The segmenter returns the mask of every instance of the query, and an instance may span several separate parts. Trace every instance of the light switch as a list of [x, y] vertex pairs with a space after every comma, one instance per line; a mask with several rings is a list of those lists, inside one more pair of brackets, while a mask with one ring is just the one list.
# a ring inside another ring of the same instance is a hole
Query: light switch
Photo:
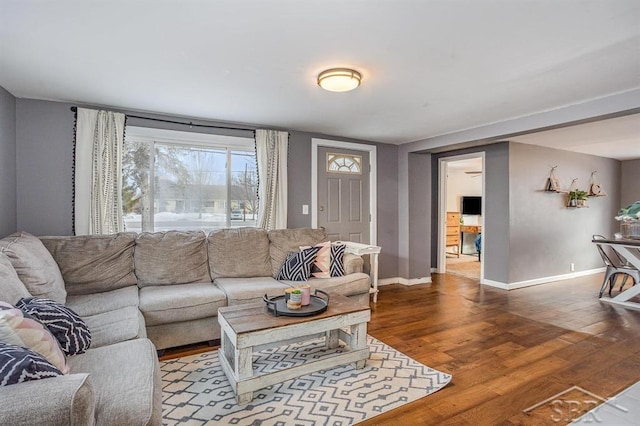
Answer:
[[304, 215], [308, 215], [309, 213], [309, 206], [307, 205], [303, 205], [302, 208], [302, 214]]

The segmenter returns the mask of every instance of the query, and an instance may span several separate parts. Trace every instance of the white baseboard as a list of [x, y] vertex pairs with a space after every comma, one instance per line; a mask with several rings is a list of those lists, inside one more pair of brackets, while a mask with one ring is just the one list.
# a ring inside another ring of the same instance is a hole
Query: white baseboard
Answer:
[[[511, 283], [506, 283], [485, 279], [481, 280], [481, 284], [506, 290], [510, 290], [543, 284], [586, 276], [604, 272], [606, 268], [598, 268], [594, 269], [553, 276], [549, 276], [535, 279], [522, 281]], [[420, 284], [426, 284], [432, 282], [430, 275], [429, 277], [415, 278], [409, 279], [401, 277], [388, 278], [384, 279], [379, 279], [378, 286], [381, 286], [393, 284], [399, 284], [409, 286]]]
[[600, 273], [605, 271], [605, 268], [598, 268], [589, 270], [588, 270], [553, 276], [544, 277], [536, 279], [522, 281], [511, 283], [506, 283], [485, 279], [481, 281], [481, 284], [507, 290], [511, 290], [521, 288], [543, 284], [585, 276]]
[[424, 284], [431, 283], [431, 277], [427, 277], [408, 279], [400, 277], [393, 277], [395, 278], [379, 279], [378, 282], [378, 286], [388, 285], [393, 284], [399, 284], [409, 286], [420, 284]]

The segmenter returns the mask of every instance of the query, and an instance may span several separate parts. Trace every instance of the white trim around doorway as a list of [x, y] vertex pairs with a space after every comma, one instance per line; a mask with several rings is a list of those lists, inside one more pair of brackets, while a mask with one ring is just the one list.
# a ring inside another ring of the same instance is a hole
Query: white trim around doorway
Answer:
[[317, 205], [318, 205], [317, 195], [318, 173], [317, 167], [318, 161], [318, 148], [321, 146], [348, 149], [352, 150], [365, 151], [369, 153], [370, 169], [369, 181], [370, 195], [370, 215], [371, 219], [370, 224], [370, 245], [377, 245], [377, 170], [376, 149], [376, 145], [370, 145], [332, 140], [312, 138], [311, 181], [311, 226], [316, 229], [318, 225]]
[[[446, 269], [446, 206], [447, 180], [445, 163], [468, 159], [482, 157], [482, 196], [484, 201], [486, 192], [485, 183], [486, 170], [485, 165], [485, 152], [478, 152], [448, 157], [439, 158], [438, 163], [438, 174], [439, 178], [438, 193], [438, 216], [439, 220], [438, 233], [438, 238], [437, 267], [435, 272], [440, 273], [445, 273]], [[481, 259], [480, 282], [483, 283], [484, 279], [484, 274], [485, 238], [481, 239]], [[486, 202], [482, 202], [482, 220], [481, 224], [484, 234], [485, 212]]]

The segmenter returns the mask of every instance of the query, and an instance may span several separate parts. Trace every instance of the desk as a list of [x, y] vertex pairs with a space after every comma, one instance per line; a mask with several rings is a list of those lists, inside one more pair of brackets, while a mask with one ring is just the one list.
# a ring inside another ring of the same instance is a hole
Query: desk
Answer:
[[465, 254], [461, 251], [463, 251], [464, 235], [465, 233], [480, 234], [482, 233], [482, 226], [480, 225], [460, 225], [460, 250], [461, 254]]
[[[592, 240], [592, 242], [605, 246], [609, 246], [614, 250], [630, 264], [637, 269], [640, 270], [640, 240], [622, 239], [614, 240]], [[613, 298], [600, 298], [601, 301], [622, 306], [633, 309], [640, 310], [640, 303], [632, 302], [628, 301], [632, 298], [640, 294], [640, 282], [635, 285], [622, 292]]]

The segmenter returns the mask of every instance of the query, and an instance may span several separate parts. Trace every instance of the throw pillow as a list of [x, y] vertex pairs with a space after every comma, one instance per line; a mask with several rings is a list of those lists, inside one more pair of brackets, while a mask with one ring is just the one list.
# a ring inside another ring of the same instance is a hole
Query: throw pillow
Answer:
[[[331, 244], [331, 242], [324, 242], [313, 246], [315, 247], [319, 247], [319, 251], [311, 270], [311, 276], [318, 278], [340, 277], [345, 275], [343, 259], [346, 245], [337, 243]], [[300, 246], [301, 250], [310, 248], [307, 246]]]
[[[329, 278], [331, 275], [331, 242], [323, 242], [313, 246], [319, 248], [319, 250], [315, 260], [312, 266], [311, 272], [311, 276], [318, 278]], [[311, 248], [309, 246], [301, 246], [300, 250]]]
[[21, 298], [31, 296], [18, 276], [9, 259], [5, 254], [0, 251], [0, 294], [2, 299], [10, 303], [16, 303]]
[[24, 347], [40, 354], [49, 362], [64, 374], [69, 372], [65, 356], [56, 340], [46, 327], [20, 310], [5, 302], [0, 302], [0, 343], [4, 343]]
[[275, 277], [289, 253], [298, 251], [300, 246], [313, 246], [327, 239], [326, 230], [323, 228], [314, 229], [310, 228], [298, 228], [296, 229], [277, 229], [268, 231], [268, 238], [270, 242], [269, 249], [273, 276]]
[[306, 281], [311, 274], [311, 268], [316, 258], [318, 252], [320, 248], [318, 247], [311, 247], [298, 252], [294, 252], [289, 254], [282, 265], [276, 277], [277, 280]]
[[22, 382], [60, 376], [62, 372], [38, 353], [23, 347], [4, 343], [0, 343], [0, 386], [5, 386]]
[[335, 244], [331, 246], [331, 252], [330, 271], [331, 277], [339, 277], [344, 276], [345, 272], [344, 267], [344, 255], [346, 248], [346, 244]]
[[64, 282], [59, 267], [51, 254], [37, 237], [25, 232], [19, 232], [11, 235], [0, 240], [0, 251], [6, 254], [20, 279], [31, 295], [49, 298], [60, 303], [66, 303], [66, 292]]
[[43, 323], [54, 336], [57, 340], [64, 352], [68, 355], [82, 354], [90, 347], [91, 341], [91, 334], [89, 329], [83, 319], [75, 312], [71, 309], [50, 299], [34, 297], [22, 298], [15, 306]]

